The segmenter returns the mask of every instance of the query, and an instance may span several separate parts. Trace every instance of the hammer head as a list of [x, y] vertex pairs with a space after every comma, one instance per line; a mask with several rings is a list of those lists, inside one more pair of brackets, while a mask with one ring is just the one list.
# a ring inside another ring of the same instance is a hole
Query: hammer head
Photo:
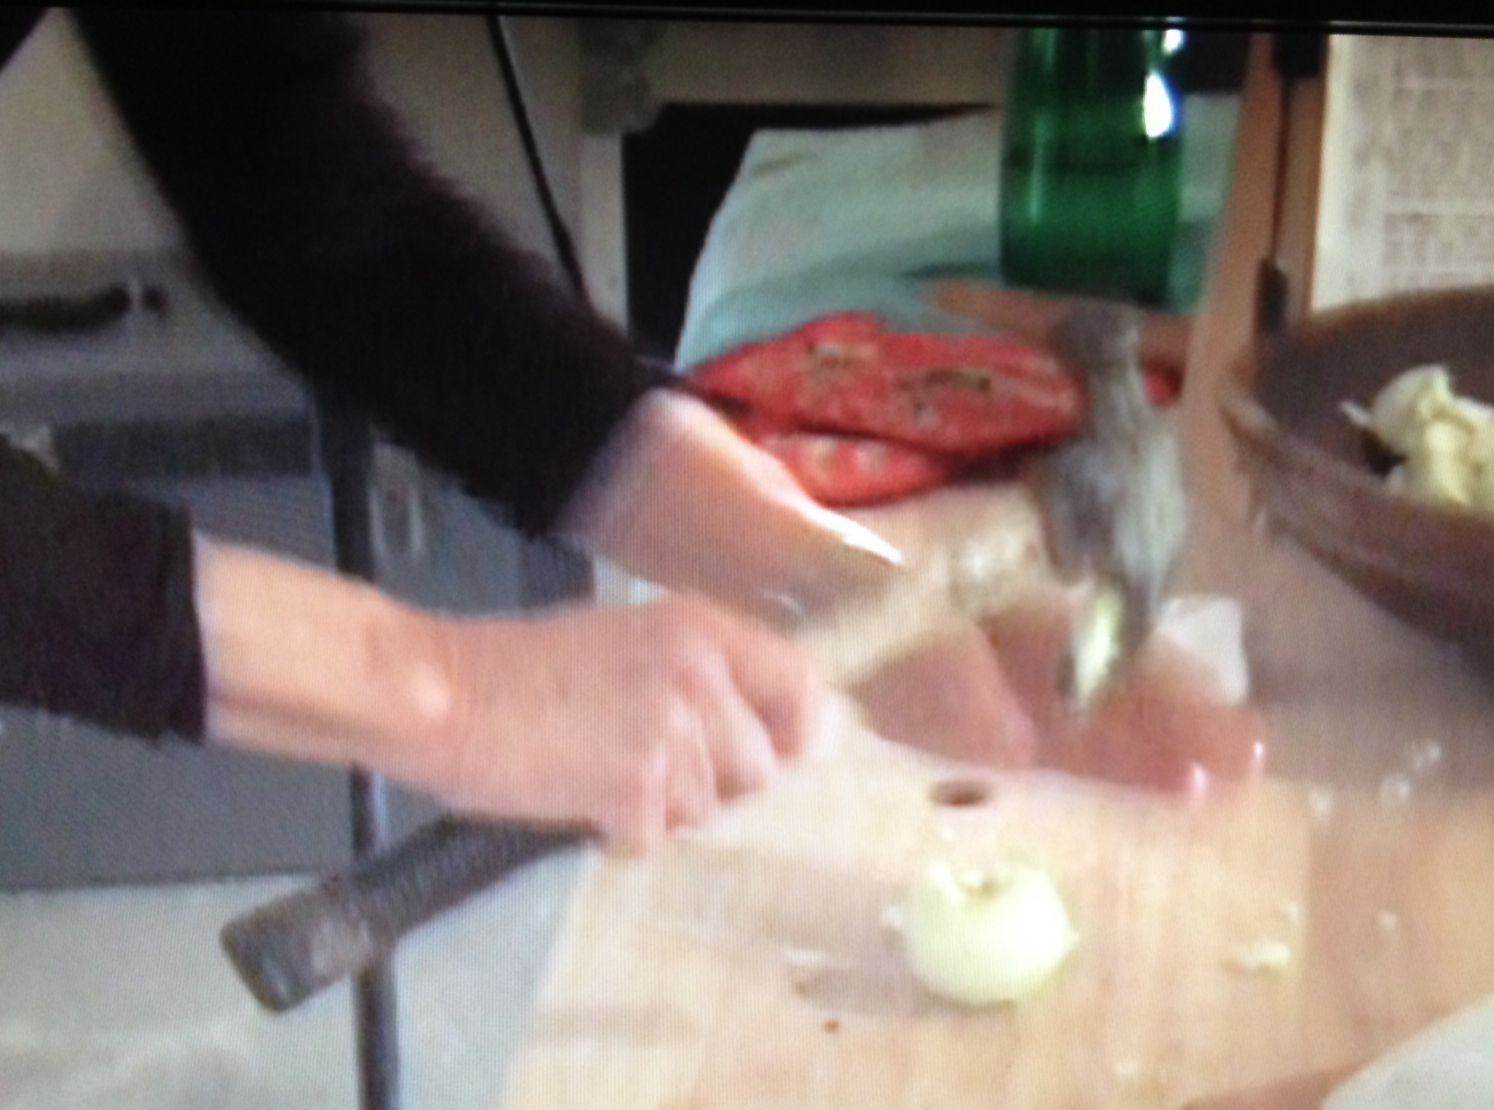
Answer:
[[1079, 618], [1058, 681], [1074, 709], [1085, 711], [1099, 693], [1115, 682], [1150, 633], [1186, 534], [1186, 495], [1176, 431], [1171, 416], [1156, 409], [1147, 397], [1139, 354], [1141, 317], [1136, 309], [1110, 302], [1080, 301], [1057, 328], [1053, 343], [1061, 358], [1084, 380], [1089, 395], [1085, 429], [1053, 451], [1039, 468], [1039, 498], [1044, 510], [1051, 554], [1060, 574], [1071, 579], [1089, 578], [1095, 586], [1089, 605]]

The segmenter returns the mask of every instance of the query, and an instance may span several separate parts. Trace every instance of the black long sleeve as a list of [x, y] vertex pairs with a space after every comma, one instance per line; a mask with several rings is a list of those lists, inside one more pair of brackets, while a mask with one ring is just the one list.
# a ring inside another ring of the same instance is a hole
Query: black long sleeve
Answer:
[[96, 64], [165, 197], [181, 220], [196, 258], [224, 302], [294, 370], [368, 412], [394, 436], [458, 478], [476, 495], [508, 504], [519, 527], [532, 533], [547, 530], [630, 405], [665, 376], [641, 367], [626, 335], [578, 300], [556, 277], [546, 261], [523, 250], [489, 216], [419, 162], [360, 68], [358, 35], [335, 14], [280, 11], [98, 8], [73, 12]]
[[52, 711], [146, 738], [202, 739], [205, 697], [200, 636], [194, 605], [192, 542], [188, 519], [183, 512], [127, 494], [86, 492], [52, 474], [39, 461], [0, 438], [0, 702]]
[[[573, 298], [541, 259], [526, 254], [483, 212], [418, 162], [361, 75], [357, 36], [333, 14], [176, 9], [161, 11], [86, 9], [71, 13], [139, 149], [184, 226], [197, 261], [226, 305], [315, 386], [363, 407], [387, 429], [485, 498], [508, 503], [519, 526], [534, 532], [547, 528], [612, 430], [638, 396], [664, 378], [638, 365], [625, 335]], [[83, 492], [0, 440], [0, 702], [46, 709], [141, 737], [201, 739], [205, 704], [202, 646], [193, 603], [191, 532], [186, 514], [137, 498]], [[26, 36], [45, 9], [31, 7], [0, 16], [0, 66]]]
[[[195, 609], [191, 530], [186, 513], [127, 494], [86, 492], [51, 473], [41, 463], [0, 437], [0, 703], [50, 711], [150, 740], [203, 739], [205, 699], [202, 647]], [[42, 7], [0, 9], [0, 67], [6, 63], [45, 12]]]
[[[519, 526], [533, 532], [548, 528], [629, 406], [665, 376], [639, 365], [627, 337], [559, 285], [546, 262], [523, 251], [492, 219], [421, 164], [366, 84], [352, 27], [330, 13], [85, 9], [72, 13], [108, 89], [167, 200], [179, 217], [198, 263], [225, 304], [313, 385], [360, 406], [400, 439], [465, 482], [474, 494], [509, 505]], [[202, 647], [193, 602], [191, 535], [186, 514], [132, 496], [85, 493], [0, 441], [0, 701], [52, 710], [138, 736], [201, 739], [205, 704]], [[0, 65], [22, 40], [44, 9], [27, 7], [0, 18]]]

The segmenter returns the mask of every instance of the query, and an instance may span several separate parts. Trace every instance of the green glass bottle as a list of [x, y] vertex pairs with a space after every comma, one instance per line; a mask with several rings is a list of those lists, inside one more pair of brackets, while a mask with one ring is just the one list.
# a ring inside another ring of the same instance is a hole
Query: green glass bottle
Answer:
[[1168, 54], [1180, 36], [1177, 31], [1064, 28], [1028, 28], [1020, 33], [1004, 119], [1000, 190], [1001, 270], [1006, 284], [1041, 291], [1111, 297], [1154, 308], [1166, 305], [1179, 221], [1182, 171], [1180, 101], [1168, 80]]

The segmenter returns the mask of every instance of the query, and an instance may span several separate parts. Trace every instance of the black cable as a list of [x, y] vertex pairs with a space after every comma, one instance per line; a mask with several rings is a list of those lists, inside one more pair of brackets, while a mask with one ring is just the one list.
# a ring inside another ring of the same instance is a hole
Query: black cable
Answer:
[[508, 99], [508, 107], [520, 134], [531, 176], [537, 191], [558, 259], [578, 294], [584, 299], [590, 300], [571, 238], [558, 209], [535, 137], [528, 111], [501, 17], [489, 7], [485, 13], [490, 42], [501, 72]]

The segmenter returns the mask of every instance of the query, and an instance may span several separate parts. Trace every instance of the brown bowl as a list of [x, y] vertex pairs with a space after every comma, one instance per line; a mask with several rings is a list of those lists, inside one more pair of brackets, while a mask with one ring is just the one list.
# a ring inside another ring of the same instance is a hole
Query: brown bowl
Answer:
[[1395, 297], [1314, 314], [1276, 336], [1263, 339], [1235, 362], [1222, 398], [1225, 419], [1236, 440], [1245, 467], [1269, 520], [1347, 582], [1409, 625], [1484, 653], [1494, 648], [1494, 519], [1421, 504], [1390, 491], [1371, 465], [1362, 433], [1343, 416], [1342, 403], [1349, 399], [1366, 407], [1384, 384], [1406, 369], [1431, 363], [1446, 364], [1459, 393], [1494, 402], [1494, 290], [1493, 286]]

